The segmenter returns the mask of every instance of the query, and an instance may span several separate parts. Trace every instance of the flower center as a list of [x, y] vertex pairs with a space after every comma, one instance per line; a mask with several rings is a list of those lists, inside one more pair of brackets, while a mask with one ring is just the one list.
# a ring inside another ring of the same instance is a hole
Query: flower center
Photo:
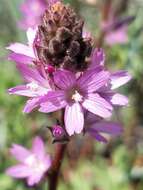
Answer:
[[76, 89], [75, 92], [72, 96], [71, 99], [75, 101], [76, 102], [81, 102], [83, 99], [83, 97]]
[[41, 162], [43, 161], [38, 160], [38, 157], [37, 159], [35, 155], [30, 155], [30, 156], [26, 158], [25, 163], [26, 164], [33, 169], [34, 169], [35, 173], [36, 172], [44, 171], [45, 167], [45, 165]]
[[33, 91], [37, 91], [39, 87], [39, 86], [36, 82], [32, 81], [32, 82], [26, 85], [28, 89], [32, 90]]

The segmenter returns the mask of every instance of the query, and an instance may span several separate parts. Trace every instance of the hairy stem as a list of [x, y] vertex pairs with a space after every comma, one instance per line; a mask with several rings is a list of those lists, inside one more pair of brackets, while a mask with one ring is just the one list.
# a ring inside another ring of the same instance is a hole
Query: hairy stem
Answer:
[[49, 175], [49, 190], [57, 190], [58, 180], [59, 175], [60, 171], [60, 169], [64, 156], [64, 155], [66, 148], [67, 145], [65, 144], [57, 144], [56, 150], [55, 153], [55, 157], [54, 157], [52, 165], [50, 174]]

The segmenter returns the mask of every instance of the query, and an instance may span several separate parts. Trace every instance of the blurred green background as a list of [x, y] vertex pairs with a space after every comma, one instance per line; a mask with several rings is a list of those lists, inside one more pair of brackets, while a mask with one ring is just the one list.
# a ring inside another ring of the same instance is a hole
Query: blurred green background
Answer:
[[[59, 190], [134, 190], [143, 190], [143, 0], [128, 0], [125, 8], [121, 7], [120, 14], [124, 16], [131, 15], [135, 15], [135, 20], [128, 26], [128, 33], [129, 41], [125, 44], [119, 44], [109, 47], [103, 41], [102, 45], [106, 53], [106, 66], [112, 70], [125, 69], [132, 73], [133, 78], [131, 82], [123, 88], [118, 89], [130, 97], [130, 105], [126, 108], [115, 110], [114, 119], [123, 124], [124, 132], [120, 138], [114, 139], [110, 139], [108, 145], [101, 144], [85, 137], [80, 137], [70, 142], [65, 161], [62, 167], [59, 186]], [[23, 82], [15, 67], [15, 63], [8, 61], [7, 57], [8, 51], [4, 48], [13, 42], [26, 42], [25, 32], [20, 29], [17, 24], [21, 18], [20, 7], [22, 0], [0, 0], [0, 86], [0, 190], [19, 190], [34, 189], [41, 190], [47, 189], [47, 184], [41, 185], [31, 188], [27, 187], [25, 182], [21, 180], [15, 180], [5, 175], [5, 169], [15, 163], [14, 159], [9, 156], [9, 148], [13, 142], [19, 144], [29, 147], [33, 138], [36, 134], [40, 134], [45, 140], [50, 142], [47, 146], [49, 150], [53, 150], [54, 145], [51, 144], [50, 134], [44, 126], [51, 122], [48, 115], [35, 112], [28, 115], [21, 113], [26, 99], [22, 97], [8, 95], [7, 89]], [[84, 17], [86, 26], [97, 39], [100, 35], [100, 25], [102, 14], [102, 5], [108, 0], [64, 0], [69, 3]], [[125, 3], [127, 1], [115, 0], [112, 1], [120, 4], [117, 7]]]

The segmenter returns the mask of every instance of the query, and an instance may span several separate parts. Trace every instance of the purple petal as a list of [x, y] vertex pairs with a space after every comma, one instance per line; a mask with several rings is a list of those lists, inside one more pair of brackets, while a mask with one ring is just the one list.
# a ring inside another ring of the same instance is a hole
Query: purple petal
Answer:
[[75, 84], [76, 80], [76, 78], [74, 74], [72, 72], [63, 70], [62, 71], [60, 70], [54, 73], [54, 81], [56, 85], [60, 88], [64, 90], [65, 89], [67, 89], [71, 87]]
[[108, 142], [106, 138], [101, 135], [97, 132], [95, 131], [94, 133], [90, 133], [90, 135], [98, 141], [103, 143], [107, 143]]
[[41, 106], [39, 110], [41, 112], [48, 113], [56, 111], [65, 107], [67, 104], [65, 97], [65, 95], [63, 91], [53, 91], [51, 92], [50, 92], [40, 100], [41, 104], [39, 105]]
[[110, 102], [115, 105], [124, 106], [126, 106], [128, 103], [128, 98], [125, 96], [121, 94], [117, 93], [115, 94], [111, 97]]
[[17, 64], [17, 67], [18, 69], [22, 74], [26, 81], [27, 80], [29, 82], [33, 82], [34, 80], [40, 84], [41, 85], [45, 87], [50, 88], [49, 86], [49, 82], [40, 75], [40, 74], [36, 68], [30, 68], [28, 65], [24, 64]]
[[12, 51], [18, 54], [21, 54], [32, 58], [36, 58], [35, 57], [32, 47], [30, 47], [26, 45], [19, 43], [13, 43], [15, 44], [11, 44], [8, 48], [7, 46], [7, 49]]
[[85, 114], [86, 117], [85, 118], [86, 125], [88, 125], [88, 126], [92, 124], [92, 123], [99, 122], [101, 119], [102, 118], [92, 113], [87, 111]]
[[121, 27], [121, 28], [107, 33], [107, 35], [105, 37], [105, 42], [110, 46], [117, 44], [124, 44], [128, 42], [128, 40], [127, 27]]
[[30, 155], [31, 155], [31, 152], [22, 146], [15, 144], [14, 143], [11, 149], [10, 148], [10, 153], [19, 161], [24, 162], [26, 158]]
[[23, 55], [15, 53], [11, 53], [9, 56], [9, 59], [16, 62], [16, 63], [20, 63], [24, 64], [33, 65], [33, 58]]
[[27, 180], [28, 185], [31, 186], [32, 186], [39, 183], [42, 177], [43, 177], [43, 173], [33, 173], [33, 175], [29, 176]]
[[11, 88], [8, 90], [9, 94], [21, 95], [22, 96], [33, 97], [37, 96], [36, 92], [32, 90], [28, 89], [26, 85], [21, 85]]
[[94, 69], [98, 66], [100, 65], [104, 65], [105, 59], [105, 55], [103, 49], [97, 48], [93, 50], [91, 64], [89, 65], [89, 69]]
[[44, 143], [41, 138], [37, 136], [37, 137], [34, 138], [32, 146], [32, 151], [40, 160], [44, 158], [45, 154], [45, 152]]
[[65, 120], [65, 124], [66, 130], [67, 132], [70, 136], [74, 134], [74, 132], [79, 134], [83, 130], [84, 122], [84, 117], [82, 109], [79, 103], [75, 103], [70, 106], [68, 105], [67, 107], [66, 105], [64, 120]]
[[89, 96], [88, 94], [88, 99], [85, 99], [83, 103], [82, 104], [84, 108], [93, 113], [96, 115], [97, 115], [104, 118], [110, 117], [112, 113], [111, 110], [112, 110], [112, 106], [103, 98], [98, 94], [90, 94]]
[[129, 81], [130, 81], [132, 77], [131, 76], [127, 71], [120, 71], [113, 73], [111, 76], [111, 81], [112, 89], [115, 89], [125, 84]]
[[34, 109], [39, 106], [39, 98], [33, 98], [29, 100], [28, 100], [23, 110], [24, 113], [29, 113]]
[[51, 156], [50, 155], [46, 155], [43, 162], [44, 162], [45, 166], [45, 170], [49, 169], [51, 167], [52, 161]]
[[16, 178], [25, 178], [31, 175], [33, 175], [33, 173], [32, 169], [31, 169], [24, 165], [20, 164], [9, 168], [6, 170], [6, 174]]
[[88, 131], [88, 132], [92, 133], [96, 132], [101, 133], [99, 132], [104, 133], [105, 133], [116, 136], [121, 135], [121, 134], [123, 131], [120, 124], [114, 122], [110, 122], [106, 121], [107, 122], [102, 121], [100, 122], [99, 122], [92, 124]]
[[89, 92], [93, 92], [104, 86], [108, 81], [110, 76], [109, 74], [110, 73], [106, 71], [96, 72], [98, 70], [94, 69], [96, 70], [89, 70], [83, 74], [83, 76], [79, 79], [78, 84], [81, 88]]

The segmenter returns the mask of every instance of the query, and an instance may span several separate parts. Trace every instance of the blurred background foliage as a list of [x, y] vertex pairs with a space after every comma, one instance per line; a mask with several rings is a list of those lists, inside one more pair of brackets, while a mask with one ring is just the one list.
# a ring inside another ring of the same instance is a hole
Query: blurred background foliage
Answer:
[[[111, 70], [126, 69], [132, 74], [133, 78], [131, 82], [123, 88], [119, 89], [130, 97], [130, 107], [115, 111], [114, 119], [122, 123], [124, 129], [124, 133], [122, 137], [115, 139], [109, 139], [109, 143], [105, 145], [98, 143], [87, 137], [79, 137], [70, 142], [65, 161], [62, 167], [61, 180], [60, 178], [59, 190], [80, 190], [82, 187], [82, 190], [143, 190], [143, 100], [143, 14], [143, 0], [112, 0], [122, 16], [135, 15], [135, 20], [128, 26], [128, 33], [129, 41], [125, 44], [118, 44], [111, 46], [106, 45], [103, 40], [102, 45], [106, 53], [106, 64]], [[7, 57], [8, 51], [4, 48], [12, 42], [26, 42], [25, 32], [17, 26], [21, 16], [19, 7], [23, 0], [0, 0], [0, 67], [0, 190], [19, 190], [34, 189], [41, 190], [41, 185], [29, 189], [24, 182], [19, 180], [14, 180], [5, 175], [5, 169], [13, 163], [14, 159], [10, 158], [8, 150], [13, 142], [29, 147], [33, 136], [40, 134], [46, 140], [48, 149], [52, 151], [54, 147], [47, 143], [51, 141], [49, 133], [45, 127], [48, 123], [49, 126], [51, 122], [48, 115], [35, 112], [28, 115], [22, 113], [22, 109], [24, 105], [25, 98], [7, 95], [7, 89], [20, 83], [22, 80], [15, 67], [15, 63], [8, 61]], [[70, 3], [85, 20], [86, 27], [96, 38], [100, 38], [100, 24], [103, 11], [101, 6], [109, 0], [65, 0], [66, 3]], [[45, 183], [42, 189], [47, 189], [47, 184]], [[120, 6], [126, 3], [126, 6]]]

